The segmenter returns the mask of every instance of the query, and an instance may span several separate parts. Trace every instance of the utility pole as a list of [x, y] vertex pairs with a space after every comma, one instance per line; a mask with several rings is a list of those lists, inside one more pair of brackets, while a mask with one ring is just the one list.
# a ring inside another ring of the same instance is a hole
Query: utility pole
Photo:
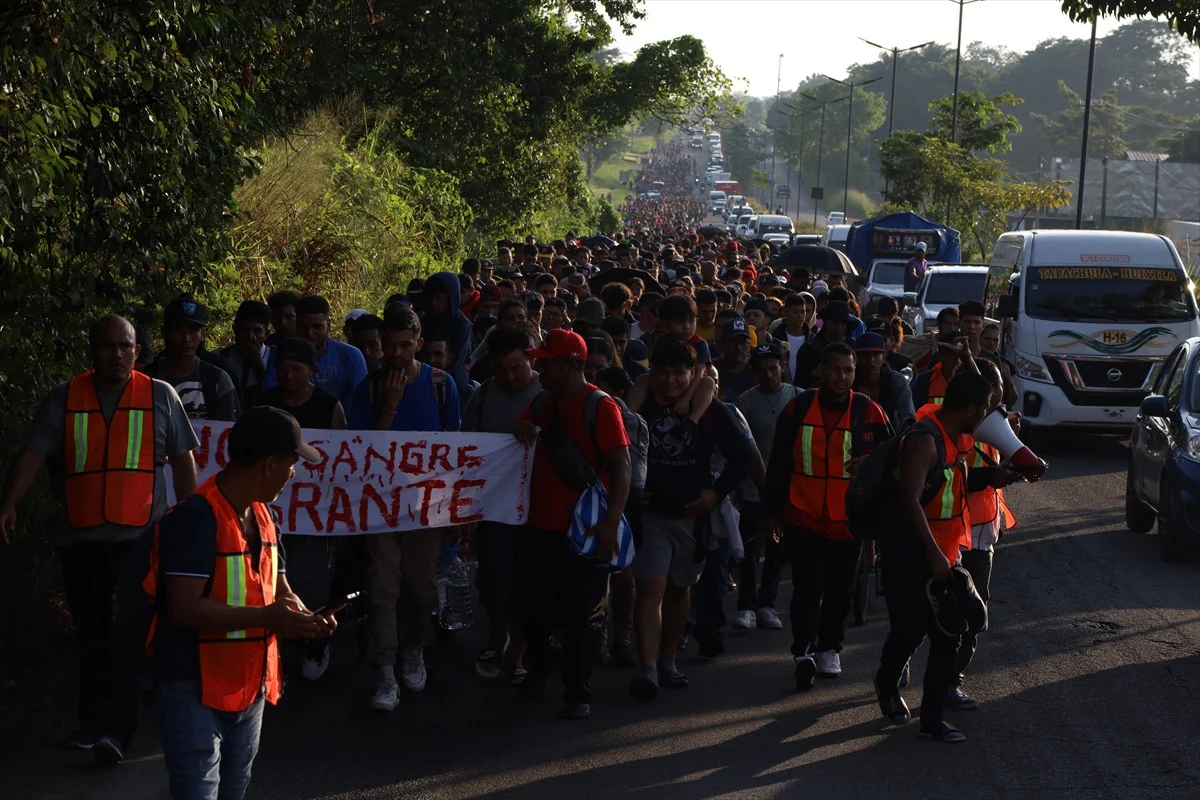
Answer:
[[852, 139], [852, 120], [854, 88], [867, 85], [881, 80], [882, 76], [856, 83], [843, 81], [824, 76], [829, 80], [850, 87], [848, 115], [846, 155], [845, 163], [843, 215], [845, 215], [848, 205], [850, 156]]
[[1082, 229], [1083, 206], [1091, 109], [1097, 29], [1097, 17], [1093, 17], [1090, 42], [1086, 87], [1082, 138], [1081, 145], [1080, 169], [1075, 224], [1075, 230]]
[[[958, 26], [958, 31], [952, 105], [952, 122], [951, 141], [956, 143], [957, 135], [958, 101], [961, 57], [963, 13], [964, 6], [981, 0], [951, 0], [959, 5]], [[946, 225], [949, 227], [952, 207], [952, 194], [947, 192]]]
[[792, 147], [792, 143], [794, 140], [794, 129], [795, 115], [800, 110], [791, 105], [786, 103], [781, 103], [785, 107], [791, 109], [793, 113], [787, 115], [789, 119], [787, 157], [787, 193], [784, 206], [785, 214], [790, 217], [790, 203], [791, 173], [793, 156]]
[[934, 43], [931, 41], [905, 48], [889, 48], [866, 39], [859, 37], [861, 41], [892, 54], [892, 77], [889, 101], [888, 130], [888, 137], [892, 136], [894, 121], [895, 97], [898, 62], [898, 54], [921, 49]]

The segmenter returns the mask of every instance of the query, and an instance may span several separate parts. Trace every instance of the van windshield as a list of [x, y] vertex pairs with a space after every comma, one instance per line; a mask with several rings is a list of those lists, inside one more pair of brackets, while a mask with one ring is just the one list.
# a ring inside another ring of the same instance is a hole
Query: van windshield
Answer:
[[956, 305], [969, 300], [982, 301], [984, 294], [987, 275], [986, 271], [976, 273], [945, 273], [931, 275], [926, 291], [925, 303], [931, 305]]
[[791, 234], [793, 227], [790, 221], [770, 222], [764, 222], [760, 220], [758, 228], [759, 234], [773, 234], [778, 233]]
[[875, 264], [872, 273], [872, 283], [882, 285], [903, 285], [904, 281], [904, 277], [905, 263], [899, 262], [885, 262]]
[[1136, 267], [1056, 267], [1044, 266], [1031, 269], [1027, 281], [1026, 311], [1033, 318], [1064, 321], [1149, 322], [1192, 320], [1195, 316], [1194, 306], [1187, 296], [1186, 282], [1181, 274], [1172, 269]]

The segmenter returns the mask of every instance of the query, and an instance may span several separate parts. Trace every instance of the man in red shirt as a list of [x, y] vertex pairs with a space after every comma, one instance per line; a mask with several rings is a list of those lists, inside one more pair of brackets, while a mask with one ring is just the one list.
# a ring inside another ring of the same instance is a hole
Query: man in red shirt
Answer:
[[851, 391], [855, 372], [855, 354], [848, 344], [838, 343], [826, 346], [818, 370], [820, 388], [806, 391], [790, 402], [778, 420], [763, 495], [769, 530], [783, 530], [782, 552], [792, 565], [793, 583], [791, 614], [796, 691], [812, 689], [816, 674], [832, 679], [841, 674], [840, 655], [855, 570], [863, 544], [850, 536], [845, 505], [845, 492], [861, 458], [892, 435], [885, 411], [865, 395]]
[[[536, 360], [543, 391], [518, 420], [514, 433], [523, 444], [538, 442], [532, 470], [529, 523], [518, 534], [515, 541], [517, 611], [528, 646], [530, 669], [521, 689], [526, 697], [537, 697], [545, 686], [550, 632], [560, 627], [563, 632], [561, 663], [565, 704], [559, 716], [568, 719], [584, 719], [590, 716], [590, 680], [594, 659], [595, 637], [589, 621], [607, 592], [607, 575], [595, 566], [610, 560], [617, 547], [618, 526], [628, 498], [631, 474], [628, 440], [619, 405], [605, 394], [593, 402], [594, 422], [589, 426], [588, 401], [598, 389], [583, 378], [588, 349], [581, 335], [564, 329], [549, 332], [541, 347], [526, 351]], [[565, 450], [572, 448], [586, 462], [609, 490], [608, 515], [587, 533], [598, 538], [597, 561], [576, 554], [566, 535], [583, 489], [570, 486], [561, 464]]]

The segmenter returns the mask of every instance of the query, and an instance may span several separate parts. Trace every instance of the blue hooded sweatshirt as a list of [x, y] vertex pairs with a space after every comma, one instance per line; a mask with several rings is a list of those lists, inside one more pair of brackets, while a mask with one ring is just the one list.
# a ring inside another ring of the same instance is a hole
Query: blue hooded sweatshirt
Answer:
[[[450, 343], [455, 358], [445, 371], [451, 375], [455, 382], [463, 409], [472, 391], [470, 378], [464, 366], [471, 352], [472, 330], [470, 321], [460, 310], [461, 291], [459, 278], [454, 272], [438, 272], [428, 277], [423, 292], [423, 307], [425, 311], [422, 322], [423, 326], [443, 325], [451, 339]], [[450, 314], [436, 316], [429, 312], [430, 304], [429, 299], [432, 287], [437, 287], [446, 293], [449, 299]]]

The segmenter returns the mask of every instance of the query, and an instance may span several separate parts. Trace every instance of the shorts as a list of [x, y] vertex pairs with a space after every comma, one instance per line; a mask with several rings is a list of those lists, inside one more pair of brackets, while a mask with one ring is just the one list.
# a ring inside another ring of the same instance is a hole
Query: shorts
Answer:
[[672, 519], [644, 513], [642, 544], [636, 553], [633, 568], [634, 577], [638, 580], [643, 580], [666, 577], [671, 586], [682, 588], [695, 584], [703, 571], [704, 562], [695, 562], [696, 542], [693, 531], [695, 518]]
[[478, 564], [476, 579], [476, 588], [480, 593], [487, 594], [511, 591], [515, 578], [515, 533], [522, 526], [514, 526], [493, 522], [483, 521], [478, 524], [474, 534], [473, 545]]

